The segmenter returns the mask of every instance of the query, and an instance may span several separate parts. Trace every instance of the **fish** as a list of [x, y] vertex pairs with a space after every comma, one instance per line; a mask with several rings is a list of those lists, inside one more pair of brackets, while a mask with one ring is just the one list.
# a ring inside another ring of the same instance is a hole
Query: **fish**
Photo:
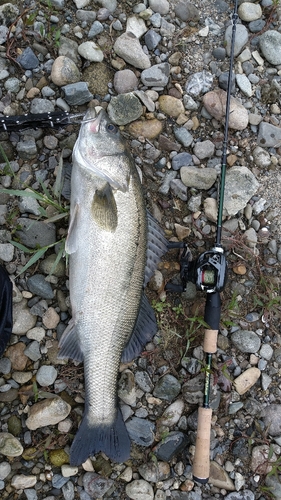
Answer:
[[65, 251], [69, 256], [69, 287], [72, 317], [59, 342], [59, 358], [71, 358], [84, 364], [85, 403], [83, 417], [70, 449], [70, 464], [76, 466], [85, 462], [87, 458], [102, 451], [113, 461], [122, 463], [129, 458], [131, 441], [123, 419], [118, 400], [118, 379], [120, 362], [128, 362], [140, 355], [146, 343], [151, 340], [157, 331], [155, 314], [144, 292], [144, 288], [154, 273], [159, 261], [168, 248], [167, 240], [154, 218], [148, 213], [139, 174], [126, 143], [118, 128], [103, 109], [98, 112], [90, 108], [82, 121], [78, 137], [73, 150], [73, 164], [71, 178], [70, 219]]

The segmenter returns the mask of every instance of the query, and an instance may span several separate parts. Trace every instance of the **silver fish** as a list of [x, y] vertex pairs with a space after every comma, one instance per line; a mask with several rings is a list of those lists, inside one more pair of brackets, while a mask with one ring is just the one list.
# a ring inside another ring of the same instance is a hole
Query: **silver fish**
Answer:
[[160, 258], [167, 249], [167, 242], [153, 218], [147, 214], [139, 176], [132, 158], [120, 133], [102, 109], [96, 117], [95, 111], [90, 109], [82, 122], [79, 135], [73, 150], [73, 165], [71, 183], [71, 200], [70, 221], [66, 250], [69, 255], [69, 281], [72, 318], [60, 341], [60, 357], [75, 359], [84, 363], [85, 392], [85, 407], [82, 421], [71, 447], [70, 460], [71, 465], [79, 465], [91, 456], [102, 450], [113, 461], [123, 462], [130, 457], [130, 439], [117, 402], [117, 386], [120, 361], [128, 361], [139, 355], [147, 341], [153, 337], [157, 329], [154, 313], [142, 289], [152, 275]]

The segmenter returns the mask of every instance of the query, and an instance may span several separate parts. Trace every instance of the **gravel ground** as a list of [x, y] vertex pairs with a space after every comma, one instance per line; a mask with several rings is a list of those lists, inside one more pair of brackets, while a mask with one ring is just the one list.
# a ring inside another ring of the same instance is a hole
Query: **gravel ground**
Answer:
[[[122, 411], [132, 442], [131, 458], [124, 464], [111, 463], [103, 453], [93, 457], [80, 467], [70, 467], [68, 451], [82, 416], [84, 397], [83, 366], [58, 359], [58, 341], [71, 317], [67, 263], [61, 258], [68, 225], [69, 183], [71, 172], [71, 153], [80, 127], [77, 118], [59, 129], [42, 128], [1, 132], [0, 260], [13, 281], [14, 323], [12, 338], [0, 362], [0, 490], [2, 499], [52, 500], [95, 499], [177, 500], [226, 499], [233, 500], [281, 498], [281, 392], [280, 387], [281, 353], [279, 272], [281, 259], [280, 167], [281, 163], [280, 91], [281, 87], [281, 12], [278, 1], [264, 0], [260, 2], [240, 2], [235, 45], [235, 77], [233, 83], [229, 134], [223, 240], [229, 266], [228, 281], [222, 295], [222, 313], [217, 354], [213, 356], [211, 402], [213, 410], [211, 438], [211, 464], [209, 484], [201, 485], [193, 481], [192, 474], [198, 407], [202, 403], [204, 378], [202, 341], [205, 295], [189, 283], [184, 294], [165, 292], [166, 282], [179, 282], [179, 251], [171, 250], [163, 259], [146, 292], [157, 314], [159, 331], [140, 358], [120, 369], [119, 395]], [[167, 240], [187, 242], [194, 259], [214, 245], [218, 183], [223, 145], [224, 99], [228, 72], [233, 2], [213, 0], [192, 3], [170, 0], [148, 0], [143, 3], [81, 0], [16, 1], [0, 4], [0, 114], [8, 116], [59, 111], [83, 114], [88, 106], [102, 106], [124, 134], [141, 174], [147, 206], [165, 232]]]

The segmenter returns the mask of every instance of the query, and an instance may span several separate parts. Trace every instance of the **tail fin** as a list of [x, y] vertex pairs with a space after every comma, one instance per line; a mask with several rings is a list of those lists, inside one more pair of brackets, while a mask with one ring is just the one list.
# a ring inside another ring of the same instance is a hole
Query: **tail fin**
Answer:
[[127, 460], [130, 456], [130, 439], [120, 410], [118, 410], [117, 417], [113, 424], [110, 426], [90, 426], [85, 414], [72, 444], [70, 452], [70, 466], [76, 466], [80, 465], [86, 461], [88, 457], [96, 454], [101, 451], [103, 452], [113, 461], [121, 463]]

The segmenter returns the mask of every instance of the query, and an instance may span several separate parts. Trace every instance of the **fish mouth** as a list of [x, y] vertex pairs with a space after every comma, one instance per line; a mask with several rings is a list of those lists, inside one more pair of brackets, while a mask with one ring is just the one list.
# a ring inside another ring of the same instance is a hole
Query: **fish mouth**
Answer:
[[100, 124], [105, 113], [103, 109], [99, 110], [97, 114], [95, 108], [90, 108], [87, 112], [82, 122], [82, 126], [87, 124], [89, 123], [90, 124], [89, 129], [89, 131], [93, 133], [97, 133], [99, 132]]

